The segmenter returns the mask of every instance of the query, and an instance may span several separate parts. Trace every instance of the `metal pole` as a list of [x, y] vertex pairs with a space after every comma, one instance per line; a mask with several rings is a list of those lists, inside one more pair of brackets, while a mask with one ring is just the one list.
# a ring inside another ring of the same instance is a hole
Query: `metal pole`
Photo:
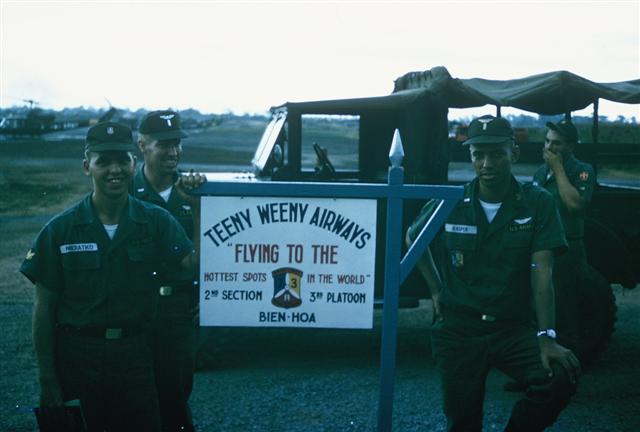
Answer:
[[592, 137], [592, 146], [593, 150], [592, 157], [590, 161], [593, 166], [595, 173], [597, 179], [598, 167], [597, 160], [598, 162], [599, 144], [599, 99], [596, 98], [593, 103], [593, 114]]
[[[387, 221], [385, 259], [385, 274], [381, 354], [381, 379], [378, 418], [378, 432], [387, 432], [392, 430], [392, 419], [397, 337], [397, 328], [399, 297], [401, 246], [402, 214], [403, 200], [398, 197], [388, 197], [387, 202]], [[403, 185], [404, 173], [401, 164], [404, 156], [399, 132], [396, 128], [390, 154], [391, 166], [388, 173], [388, 182], [389, 186]]]

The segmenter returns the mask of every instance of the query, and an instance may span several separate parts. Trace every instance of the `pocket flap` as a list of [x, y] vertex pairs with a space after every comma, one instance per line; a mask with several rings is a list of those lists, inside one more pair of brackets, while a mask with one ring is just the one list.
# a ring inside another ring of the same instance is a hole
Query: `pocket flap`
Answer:
[[62, 255], [62, 264], [63, 268], [68, 269], [74, 270], [91, 269], [96, 269], [100, 267], [100, 254], [96, 251], [94, 252], [90, 252], [68, 253]]
[[149, 243], [148, 245], [132, 245], [127, 248], [127, 252], [128, 256], [131, 261], [142, 262], [151, 261], [153, 257], [153, 248]]
[[477, 236], [474, 234], [465, 234], [453, 233], [445, 232], [445, 245], [447, 249], [452, 250], [474, 250]]

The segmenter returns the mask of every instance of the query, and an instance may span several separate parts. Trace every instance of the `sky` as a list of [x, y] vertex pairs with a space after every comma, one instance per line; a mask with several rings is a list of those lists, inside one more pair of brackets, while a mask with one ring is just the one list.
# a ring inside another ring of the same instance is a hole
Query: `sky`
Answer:
[[[23, 99], [35, 99], [43, 108], [86, 107], [105, 108], [109, 105], [129, 109], [194, 108], [206, 113], [264, 113], [272, 106], [288, 102], [386, 95], [392, 92], [394, 79], [410, 71], [421, 71], [444, 65], [455, 78], [509, 79], [564, 69], [593, 81], [606, 82], [640, 79], [640, 0], [626, 1], [300, 1], [58, 1], [0, 0], [0, 107], [24, 104]], [[600, 115], [640, 118], [640, 106], [600, 102]], [[591, 107], [577, 114], [591, 115]]]

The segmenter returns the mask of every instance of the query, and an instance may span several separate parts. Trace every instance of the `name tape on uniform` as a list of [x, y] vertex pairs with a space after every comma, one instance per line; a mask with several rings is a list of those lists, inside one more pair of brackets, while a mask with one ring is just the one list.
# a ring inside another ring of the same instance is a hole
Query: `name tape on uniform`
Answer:
[[477, 227], [475, 226], [467, 225], [449, 224], [445, 224], [445, 231], [448, 232], [464, 234], [477, 234]]
[[60, 246], [60, 250], [61, 254], [71, 253], [84, 252], [88, 252], [97, 251], [98, 247], [97, 243], [78, 243], [76, 244], [66, 244]]

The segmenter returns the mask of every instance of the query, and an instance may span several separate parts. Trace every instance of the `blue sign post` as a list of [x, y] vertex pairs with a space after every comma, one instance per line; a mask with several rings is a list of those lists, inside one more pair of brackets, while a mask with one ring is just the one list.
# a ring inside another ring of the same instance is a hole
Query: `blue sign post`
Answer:
[[[297, 197], [320, 198], [370, 198], [387, 200], [387, 212], [384, 295], [381, 359], [381, 377], [378, 418], [378, 431], [392, 431], [393, 393], [394, 389], [399, 293], [399, 286], [405, 279], [457, 203], [463, 196], [463, 188], [458, 186], [404, 185], [404, 170], [401, 165], [404, 156], [399, 131], [396, 129], [389, 156], [391, 164], [389, 171], [387, 184], [320, 183], [298, 182], [206, 182], [194, 192], [201, 195], [226, 196]], [[436, 211], [420, 233], [404, 258], [401, 257], [402, 241], [402, 208], [404, 199], [426, 199], [433, 198], [442, 200]]]

